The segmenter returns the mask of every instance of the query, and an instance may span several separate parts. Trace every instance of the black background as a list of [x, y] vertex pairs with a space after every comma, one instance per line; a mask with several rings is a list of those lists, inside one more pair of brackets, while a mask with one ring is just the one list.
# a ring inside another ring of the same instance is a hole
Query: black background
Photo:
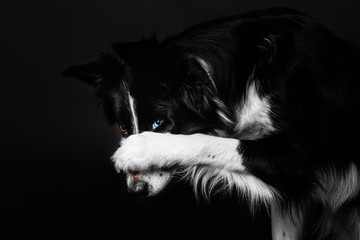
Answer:
[[101, 1], [87, 0], [78, 1], [62, 0], [42, 1], [12, 0], [2, 0], [0, 6], [0, 37], [1, 55], [0, 76], [1, 107], [0, 124], [1, 148], [0, 159], [0, 239], [19, 239], [25, 236], [48, 239], [123, 239], [127, 237], [152, 239], [196, 236], [201, 239], [214, 236], [224, 239], [233, 235], [241, 239], [268, 239], [270, 231], [268, 218], [263, 216], [264, 211], [259, 211], [256, 218], [252, 218], [244, 204], [233, 198], [215, 197], [210, 204], [202, 200], [197, 202], [187, 184], [178, 184], [154, 198], [140, 199], [127, 195], [120, 175], [116, 173], [109, 159], [117, 147], [119, 135], [117, 128], [107, 124], [92, 95], [92, 90], [84, 84], [71, 79], [63, 79], [58, 74], [67, 65], [90, 60], [99, 51], [109, 51], [111, 42], [136, 40], [156, 32], [159, 39], [171, 34], [175, 34], [187, 27], [210, 19], [270, 7], [280, 6], [291, 7], [308, 13], [339, 36], [360, 47], [360, 9], [358, 0], [326, 1], [281, 0], [276, 1], [254, 0], [215, 0], [139, 1], [105, 0]]

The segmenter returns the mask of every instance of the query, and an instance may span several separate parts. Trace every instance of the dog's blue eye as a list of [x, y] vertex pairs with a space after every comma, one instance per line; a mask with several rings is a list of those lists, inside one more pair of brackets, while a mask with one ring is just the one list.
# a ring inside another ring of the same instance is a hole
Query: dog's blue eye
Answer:
[[153, 130], [160, 126], [163, 122], [163, 120], [161, 119], [156, 120], [152, 125], [152, 128]]

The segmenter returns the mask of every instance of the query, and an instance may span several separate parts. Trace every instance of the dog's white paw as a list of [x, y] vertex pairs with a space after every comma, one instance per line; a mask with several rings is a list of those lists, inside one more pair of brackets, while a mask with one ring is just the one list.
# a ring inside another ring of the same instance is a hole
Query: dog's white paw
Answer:
[[130, 136], [126, 139], [122, 140], [120, 148], [116, 151], [112, 157], [113, 160], [117, 169], [127, 172], [132, 171], [145, 171], [151, 168], [160, 168], [165, 167], [164, 154], [162, 154], [164, 146], [161, 143], [166, 140], [163, 136], [167, 134], [148, 132], [143, 133]]
[[148, 156], [146, 156], [146, 152], [149, 152], [144, 148], [147, 148], [147, 141], [149, 141], [146, 136], [141, 134], [136, 134], [138, 135], [133, 135], [121, 141], [121, 145], [114, 154], [112, 158], [115, 164], [115, 166], [118, 170], [129, 171], [136, 171], [145, 170], [149, 168], [149, 161], [147, 161]]

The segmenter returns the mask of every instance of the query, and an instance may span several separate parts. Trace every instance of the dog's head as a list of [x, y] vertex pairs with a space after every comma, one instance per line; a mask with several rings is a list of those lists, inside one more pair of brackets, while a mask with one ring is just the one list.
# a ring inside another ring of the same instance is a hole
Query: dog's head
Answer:
[[[198, 133], [221, 135], [230, 128], [232, 122], [222, 101], [218, 96], [218, 90], [213, 80], [213, 70], [209, 63], [199, 56], [185, 52], [180, 49], [166, 47], [152, 40], [130, 43], [118, 43], [113, 45], [114, 53], [101, 55], [94, 61], [80, 65], [70, 66], [64, 72], [64, 76], [73, 77], [80, 79], [95, 88], [96, 97], [101, 101], [109, 123], [117, 125], [123, 139], [133, 134], [137, 134], [146, 131], [177, 133], [185, 134]], [[130, 191], [144, 195], [153, 195], [160, 191], [169, 182], [170, 173], [161, 169], [155, 169], [146, 173], [132, 172], [127, 172], [127, 183]]]

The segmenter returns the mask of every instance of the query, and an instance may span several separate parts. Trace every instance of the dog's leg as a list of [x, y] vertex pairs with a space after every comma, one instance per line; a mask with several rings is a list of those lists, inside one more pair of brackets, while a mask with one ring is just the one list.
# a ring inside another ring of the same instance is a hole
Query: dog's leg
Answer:
[[[243, 163], [243, 157], [239, 150], [240, 142], [238, 139], [218, 137], [203, 134], [183, 135], [167, 134], [148, 132], [144, 133], [133, 135], [122, 141], [121, 146], [112, 157], [116, 167], [125, 172], [142, 172], [153, 171], [157, 169], [165, 169], [175, 165], [183, 167], [188, 171], [190, 179], [195, 186], [201, 186], [203, 194], [207, 195], [213, 186], [220, 182], [228, 187], [228, 189], [235, 189], [246, 194], [249, 200], [251, 205], [255, 206], [258, 201], [267, 203], [273, 200], [276, 195], [276, 191], [258, 178], [249, 173]], [[210, 189], [205, 188], [210, 187]]]
[[176, 165], [184, 166], [207, 165], [226, 170], [236, 172], [241, 172], [245, 170], [242, 157], [238, 150], [239, 146], [239, 140], [231, 138], [223, 138], [202, 134], [184, 135], [166, 134], [150, 132], [144, 132], [144, 133], [133, 135], [122, 141], [121, 146], [112, 157], [115, 164], [118, 169], [126, 171], [143, 171], [153, 168], [158, 169], [170, 167]]

